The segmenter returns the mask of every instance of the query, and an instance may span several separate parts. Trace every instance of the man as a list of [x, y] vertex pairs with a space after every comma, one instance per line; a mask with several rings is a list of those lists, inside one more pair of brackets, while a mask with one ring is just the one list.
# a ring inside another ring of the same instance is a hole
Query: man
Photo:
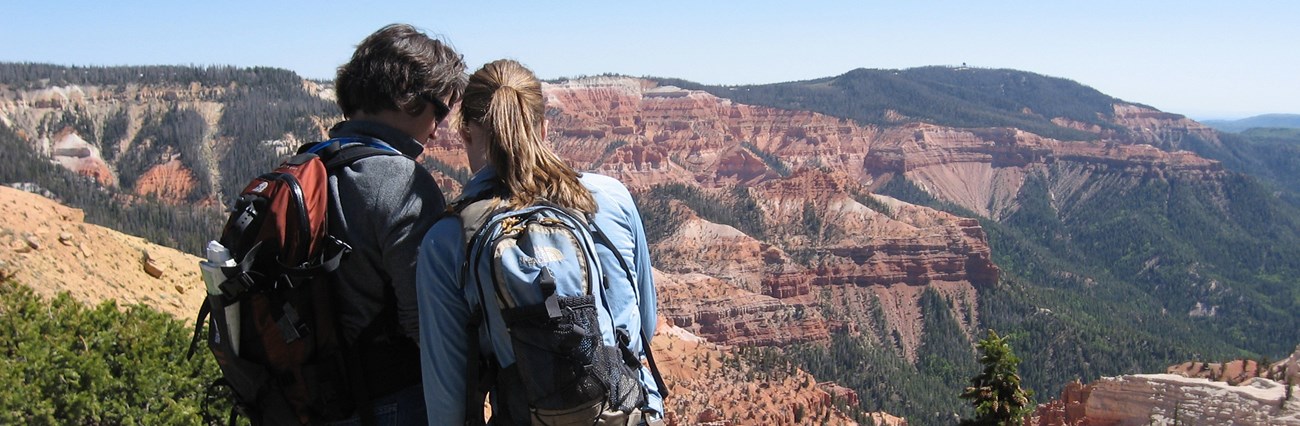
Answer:
[[[376, 31], [359, 44], [350, 61], [339, 68], [335, 84], [338, 103], [346, 119], [330, 129], [331, 140], [343, 146], [360, 143], [398, 151], [402, 154], [365, 157], [332, 173], [329, 179], [330, 202], [328, 215], [330, 232], [353, 248], [336, 272], [339, 323], [345, 341], [360, 351], [362, 384], [373, 408], [377, 424], [424, 424], [425, 418], [418, 348], [418, 318], [415, 284], [416, 252], [422, 238], [445, 206], [442, 192], [428, 172], [414, 161], [459, 99], [467, 82], [463, 57], [448, 46], [405, 24], [393, 24]], [[360, 423], [359, 414], [350, 421]]]

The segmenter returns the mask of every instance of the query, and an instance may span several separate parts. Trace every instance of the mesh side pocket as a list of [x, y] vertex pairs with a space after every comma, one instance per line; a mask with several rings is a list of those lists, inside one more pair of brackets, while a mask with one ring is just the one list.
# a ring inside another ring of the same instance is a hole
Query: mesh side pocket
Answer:
[[234, 353], [230, 327], [225, 312], [225, 297], [217, 295], [210, 295], [205, 301], [212, 309], [209, 319], [207, 344], [213, 354], [225, 380], [230, 386], [241, 403], [249, 403], [253, 401], [267, 379], [270, 373], [263, 365], [250, 361]]
[[639, 379], [639, 373], [623, 361], [621, 350], [615, 347], [601, 346], [605, 354], [601, 359], [605, 361], [601, 364], [603, 378], [607, 378], [608, 390], [608, 403], [611, 408], [619, 411], [628, 412], [643, 405], [646, 400], [646, 393]]
[[612, 379], [606, 375], [616, 367], [611, 362], [620, 363], [619, 358], [613, 358], [602, 343], [594, 297], [588, 296], [557, 298], [562, 315], [556, 319], [549, 318], [543, 305], [535, 305], [503, 310], [503, 316], [509, 328], [519, 374], [531, 408], [545, 410], [563, 410], [591, 404], [594, 400], [608, 400]]

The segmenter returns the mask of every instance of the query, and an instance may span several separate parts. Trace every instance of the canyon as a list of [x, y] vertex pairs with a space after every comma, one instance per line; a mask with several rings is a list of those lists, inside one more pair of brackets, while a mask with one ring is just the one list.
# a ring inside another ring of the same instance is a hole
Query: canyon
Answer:
[[[908, 363], [917, 363], [927, 331], [921, 299], [928, 291], [939, 295], [966, 340], [976, 341], [984, 324], [981, 290], [1007, 285], [983, 223], [998, 223], [1016, 215], [1028, 182], [1044, 181], [1050, 206], [1068, 216], [1070, 206], [1153, 179], [1216, 182], [1230, 173], [1220, 163], [1189, 151], [1191, 144], [1223, 146], [1216, 132], [1184, 117], [1121, 101], [1112, 106], [1106, 126], [1053, 117], [1054, 124], [1092, 135], [1088, 140], [1060, 140], [1013, 128], [956, 128], [899, 117], [891, 126], [864, 124], [815, 112], [746, 105], [702, 91], [663, 85], [647, 79], [603, 76], [545, 83], [549, 140], [556, 151], [579, 170], [614, 176], [637, 194], [644, 216], [669, 224], [651, 244], [662, 322], [653, 344], [670, 371], [671, 417], [676, 424], [750, 424], [853, 423], [832, 401], [858, 399], [854, 391], [794, 368], [781, 374], [763, 371], [737, 352], [802, 344], [825, 344], [835, 335], [853, 335], [898, 352]], [[223, 133], [222, 117], [234, 108], [226, 101], [236, 84], [76, 85], [36, 88], [0, 85], [0, 122], [59, 165], [132, 196], [222, 206], [222, 163], [233, 152], [257, 146], [283, 155], [302, 141], [317, 138], [336, 117], [318, 113], [300, 121], [307, 134], [289, 132], [260, 140], [237, 140]], [[193, 257], [166, 263], [162, 249], [74, 242], [68, 258], [37, 266], [31, 241], [49, 251], [65, 232], [96, 234], [75, 209], [45, 206], [23, 217], [60, 217], [68, 221], [6, 231], [0, 237], [9, 258], [0, 258], [0, 271], [25, 283], [72, 283], [43, 291], [48, 296], [65, 290], [90, 303], [106, 299], [146, 303], [185, 318], [200, 298]], [[1123, 407], [1130, 414], [1093, 414], [1091, 423], [1068, 420], [1038, 424], [1096, 424], [1155, 413], [1168, 420], [1175, 409], [1162, 394], [1197, 400], [1239, 393], [1223, 386], [1279, 391], [1263, 380], [1222, 386], [1207, 378], [1134, 375], [1066, 387], [1065, 404], [1048, 410], [1061, 419], [1090, 405]], [[444, 125], [421, 158], [447, 193], [457, 194], [468, 166], [456, 132]], [[96, 280], [116, 289], [131, 287], [92, 275], [115, 258], [93, 259], [100, 251], [144, 265], [142, 250], [166, 271], [160, 278], [129, 277], [157, 284], [141, 294], [98, 289]], [[176, 110], [192, 112], [204, 122], [196, 151], [167, 146], [149, 130], [163, 115]], [[903, 181], [970, 214], [938, 210], [882, 194], [881, 189]], [[763, 225], [758, 233], [740, 219], [705, 211], [722, 205]], [[304, 80], [300, 89], [322, 100], [331, 97], [328, 86]], [[650, 199], [674, 184], [690, 195]], [[147, 159], [127, 164], [133, 149], [150, 153]], [[896, 424], [903, 421], [882, 412], [869, 415]], [[1270, 402], [1246, 394], [1240, 404]], [[69, 281], [59, 275], [92, 277]]]

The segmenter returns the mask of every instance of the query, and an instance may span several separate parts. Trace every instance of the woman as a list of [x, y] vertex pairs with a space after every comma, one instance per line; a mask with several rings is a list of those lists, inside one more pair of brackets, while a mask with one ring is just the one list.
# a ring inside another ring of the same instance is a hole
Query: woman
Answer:
[[[598, 246], [596, 254], [610, 281], [604, 296], [615, 326], [628, 331], [630, 351], [643, 359], [647, 352], [643, 336], [653, 336], [656, 318], [655, 296], [647, 244], [639, 215], [627, 189], [615, 179], [601, 175], [576, 173], [551, 151], [545, 141], [544, 98], [538, 78], [518, 62], [501, 60], [485, 65], [470, 77], [459, 110], [459, 125], [471, 168], [476, 174], [464, 187], [462, 201], [492, 196], [512, 208], [521, 208], [543, 200], [567, 209], [594, 216], [594, 223], [607, 237], [613, 247]], [[461, 218], [451, 214], [434, 225], [423, 240], [418, 257], [417, 280], [420, 320], [422, 370], [430, 424], [462, 424], [466, 418], [482, 414], [465, 409], [474, 392], [466, 384], [475, 368], [466, 360], [476, 355], [471, 342], [481, 342], [482, 359], [496, 359], [499, 368], [510, 367], [515, 355], [494, 297], [484, 296], [488, 306], [480, 306], [480, 288], [461, 275], [465, 267], [467, 245]], [[514, 402], [499, 401], [500, 394], [511, 394], [511, 390], [493, 389], [494, 423], [528, 423], [529, 413]], [[662, 395], [649, 369], [641, 366], [637, 373], [646, 390], [645, 422], [652, 422], [663, 413]], [[479, 323], [479, 311], [486, 315], [486, 324], [475, 333], [482, 338], [472, 338], [470, 328]], [[625, 263], [631, 273], [623, 274]]]

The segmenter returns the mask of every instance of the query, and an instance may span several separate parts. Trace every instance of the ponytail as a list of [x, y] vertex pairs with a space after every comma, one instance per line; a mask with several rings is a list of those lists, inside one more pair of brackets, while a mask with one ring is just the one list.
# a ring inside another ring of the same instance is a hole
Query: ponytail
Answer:
[[587, 213], [593, 213], [598, 209], [591, 194], [578, 180], [579, 174], [560, 159], [545, 143], [543, 131], [544, 116], [544, 101], [540, 82], [530, 70], [513, 60], [499, 60], [485, 65], [470, 77], [461, 106], [462, 123], [475, 122], [487, 128], [491, 135], [487, 151], [489, 164], [495, 167], [500, 182], [509, 193], [507, 204], [512, 208], [520, 208], [544, 199], [559, 206]]

